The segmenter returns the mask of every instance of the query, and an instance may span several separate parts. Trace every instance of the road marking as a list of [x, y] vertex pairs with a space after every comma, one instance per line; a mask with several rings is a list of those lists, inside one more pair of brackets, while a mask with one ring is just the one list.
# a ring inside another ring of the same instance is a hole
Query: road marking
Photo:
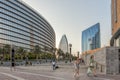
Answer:
[[58, 77], [45, 75], [34, 73], [24, 72], [20, 72], [18, 73], [23, 73], [33, 75], [37, 75], [42, 77], [53, 78], [51, 79], [56, 79], [59, 80], [57, 79], [62, 80], [67, 80], [64, 78]]
[[17, 80], [27, 80], [20, 77], [14, 76], [10, 74], [1, 72], [0, 73], [1, 74], [8, 76]]

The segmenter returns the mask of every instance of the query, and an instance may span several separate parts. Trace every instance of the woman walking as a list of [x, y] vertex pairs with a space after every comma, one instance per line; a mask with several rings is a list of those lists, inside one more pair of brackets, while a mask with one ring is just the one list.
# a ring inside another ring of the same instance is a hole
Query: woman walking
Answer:
[[79, 67], [80, 61], [78, 57], [77, 59], [74, 63], [75, 70], [74, 77], [77, 77], [77, 74], [79, 77]]
[[95, 63], [94, 59], [94, 55], [91, 55], [90, 59], [90, 63], [88, 68], [88, 72], [87, 73], [89, 77], [89, 73], [92, 72], [95, 77], [97, 77], [96, 74]]

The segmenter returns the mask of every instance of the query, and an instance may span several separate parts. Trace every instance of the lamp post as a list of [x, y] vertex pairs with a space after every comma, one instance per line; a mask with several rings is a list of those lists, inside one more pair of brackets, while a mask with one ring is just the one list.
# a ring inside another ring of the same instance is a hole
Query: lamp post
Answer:
[[53, 53], [53, 57], [55, 60], [55, 54], [56, 48], [52, 48]]
[[79, 50], [77, 53], [77, 57], [79, 58]]
[[12, 45], [11, 44], [10, 52], [11, 64], [11, 70], [12, 72], [12, 67], [13, 67], [15, 71], [15, 48], [14, 47], [16, 46]]
[[88, 54], [86, 50], [85, 57], [85, 62], [87, 65], [87, 54]]
[[70, 63], [71, 61], [71, 57], [72, 59], [71, 54], [71, 50], [72, 44], [69, 44], [70, 50]]

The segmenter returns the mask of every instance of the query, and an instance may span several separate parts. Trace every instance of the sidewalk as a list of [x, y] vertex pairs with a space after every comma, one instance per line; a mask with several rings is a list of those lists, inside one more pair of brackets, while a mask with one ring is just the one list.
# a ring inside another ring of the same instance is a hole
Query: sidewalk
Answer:
[[[101, 72], [97, 73], [97, 77], [93, 77], [93, 75], [89, 77], [87, 75], [86, 74], [87, 70], [87, 67], [83, 66], [80, 68], [80, 70], [81, 72], [79, 73], [83, 73], [85, 77], [85, 74], [87, 78], [89, 80], [120, 80], [120, 75], [114, 75], [101, 73], [99, 73]], [[85, 80], [83, 79], [77, 79], [80, 80]]]
[[[72, 63], [67, 63], [67, 64], [63, 62], [59, 62], [61, 63], [58, 63], [59, 68], [55, 70], [52, 70], [52, 65], [50, 63], [46, 64], [41, 64], [37, 65], [39, 64], [32, 66], [19, 66], [15, 67], [18, 69], [15, 71], [13, 71], [11, 72], [9, 67], [0, 67], [0, 76], [3, 76], [1, 77], [0, 78], [0, 80], [6, 80], [6, 76], [12, 77], [12, 78], [16, 78], [18, 80], [17, 78], [19, 78], [25, 80], [120, 80], [120, 75], [111, 75], [99, 74], [101, 73], [97, 74], [97, 77], [92, 77], [94, 76], [88, 77], [86, 74], [87, 69], [86, 67], [82, 65], [80, 68], [80, 73], [79, 77], [74, 78], [73, 76], [74, 72], [74, 67]], [[4, 76], [1, 75], [5, 74], [4, 75]], [[9, 79], [11, 80], [13, 79]]]
[[[21, 69], [28, 70], [26, 69], [33, 70], [33, 72], [37, 73], [41, 73], [41, 70], [43, 74], [51, 75], [56, 77], [60, 77], [65, 79], [68, 80], [120, 80], [120, 75], [106, 75], [101, 73], [97, 73], [97, 77], [93, 77], [93, 76], [88, 77], [86, 73], [87, 71], [87, 69], [83, 64], [80, 68], [80, 76], [76, 78], [73, 77], [74, 71], [74, 67], [72, 63], [67, 63], [61, 62], [57, 64], [59, 65], [57, 66], [61, 67], [59, 68], [54, 71], [52, 71], [52, 69], [51, 64], [42, 64], [35, 66], [32, 67], [31, 65], [28, 69], [28, 67], [24, 68], [26, 67], [21, 67]], [[38, 71], [40, 72], [35, 72]]]

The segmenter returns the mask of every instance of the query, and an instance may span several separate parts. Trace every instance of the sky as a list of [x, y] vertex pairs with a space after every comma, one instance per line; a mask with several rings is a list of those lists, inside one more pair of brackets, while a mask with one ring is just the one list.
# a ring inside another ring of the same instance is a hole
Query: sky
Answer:
[[54, 30], [56, 34], [56, 47], [58, 48], [60, 40], [63, 34], [66, 34], [68, 40], [69, 41], [67, 42], [72, 44], [72, 52], [73, 54], [77, 54], [78, 51], [81, 52], [81, 39], [82, 31], [99, 22], [100, 23], [101, 43], [101, 47], [108, 46], [111, 38], [111, 0], [22, 0], [34, 9], [41, 15], [50, 23]]

